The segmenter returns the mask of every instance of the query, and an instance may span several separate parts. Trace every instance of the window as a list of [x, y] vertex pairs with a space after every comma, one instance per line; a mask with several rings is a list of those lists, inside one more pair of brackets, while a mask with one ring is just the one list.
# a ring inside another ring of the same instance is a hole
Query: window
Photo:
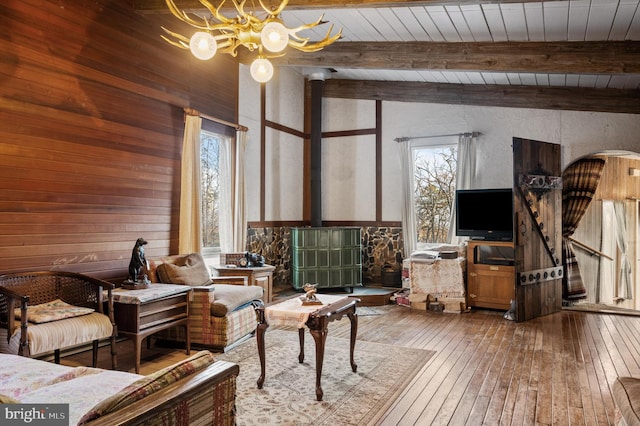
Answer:
[[456, 187], [456, 174], [457, 144], [451, 144], [432, 146], [418, 146], [413, 148], [414, 172], [414, 209], [416, 216], [416, 222], [418, 249], [430, 243], [443, 243], [447, 242]]
[[220, 208], [220, 146], [222, 141], [226, 136], [206, 131], [201, 131], [200, 139], [201, 143], [201, 180], [202, 202], [202, 231], [203, 251], [207, 254], [212, 254], [220, 251], [220, 237], [219, 230]]

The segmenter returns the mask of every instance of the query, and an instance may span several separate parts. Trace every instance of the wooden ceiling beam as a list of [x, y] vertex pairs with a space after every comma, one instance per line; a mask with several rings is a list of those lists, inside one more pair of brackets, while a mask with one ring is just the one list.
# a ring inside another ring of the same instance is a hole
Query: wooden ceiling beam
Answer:
[[[605, 74], [640, 74], [640, 41], [592, 41], [587, 42], [461, 42], [457, 43], [435, 42], [337, 42], [317, 52], [301, 52], [290, 48], [286, 55], [272, 60], [275, 65], [285, 65], [318, 68], [349, 68], [372, 69], [413, 70], [446, 70], [469, 71], [510, 72]], [[250, 63], [256, 55], [245, 51], [239, 51], [239, 60], [244, 63]]]
[[410, 82], [393, 82], [329, 79], [324, 82], [323, 97], [337, 98], [448, 104], [562, 110], [607, 112], [640, 114], [640, 90], [600, 89], [569, 87], [547, 87], [451, 84]]
[[[494, 1], [488, 0], [400, 0], [385, 1], [375, 0], [355, 0], [351, 1], [325, 0], [289, 0], [287, 10], [320, 9], [343, 8], [366, 8], [419, 6], [481, 4], [512, 3], [519, 3], [538, 2], [541, 0], [498, 0]], [[165, 0], [130, 0], [135, 11], [142, 14], [169, 13]], [[173, 0], [180, 10], [195, 11], [197, 10], [206, 11], [206, 8], [197, 0]], [[231, 1], [227, 1], [221, 10], [234, 10]], [[277, 5], [281, 1], [274, 0], [270, 1], [266, 0], [264, 4], [272, 4]], [[216, 5], [220, 3], [214, 0], [210, 0], [212, 4]]]

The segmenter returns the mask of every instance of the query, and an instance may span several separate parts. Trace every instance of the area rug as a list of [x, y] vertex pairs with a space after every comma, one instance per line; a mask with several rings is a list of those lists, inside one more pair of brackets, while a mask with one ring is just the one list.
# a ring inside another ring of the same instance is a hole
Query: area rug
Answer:
[[231, 361], [240, 365], [240, 372], [237, 382], [237, 425], [361, 425], [374, 424], [394, 401], [435, 352], [387, 345], [357, 340], [355, 347], [355, 361], [358, 367], [356, 374], [351, 371], [349, 359], [349, 339], [327, 337], [321, 385], [324, 392], [323, 402], [316, 401], [315, 388], [315, 343], [309, 333], [305, 333], [305, 363], [298, 363], [299, 344], [297, 331], [271, 329], [265, 334], [266, 354], [266, 377], [263, 389], [257, 389], [256, 382], [260, 374], [260, 366], [255, 339], [250, 340], [226, 353], [216, 355], [216, 359]]
[[372, 316], [381, 315], [385, 313], [386, 313], [386, 311], [380, 308], [376, 307], [358, 306], [357, 309], [357, 315], [360, 316]]

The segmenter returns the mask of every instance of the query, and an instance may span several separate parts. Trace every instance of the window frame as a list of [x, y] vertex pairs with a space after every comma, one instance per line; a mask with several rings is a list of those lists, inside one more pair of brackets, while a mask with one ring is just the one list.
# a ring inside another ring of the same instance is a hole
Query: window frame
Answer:
[[[424, 250], [437, 245], [448, 244], [450, 241], [432, 242], [420, 242], [418, 237], [420, 228], [419, 225], [416, 196], [417, 183], [416, 178], [416, 171], [417, 151], [442, 149], [451, 148], [455, 149], [456, 165], [453, 170], [456, 174], [458, 157], [458, 136], [445, 136], [443, 137], [431, 138], [425, 141], [413, 141], [410, 148], [412, 161], [411, 165], [412, 169], [411, 180], [412, 202], [412, 211], [414, 218], [416, 228], [416, 232], [413, 236], [415, 244], [416, 250]], [[454, 177], [454, 192], [453, 196], [455, 196], [455, 174]], [[451, 211], [449, 218], [451, 220]], [[456, 201], [454, 199], [452, 203]]]
[[[205, 120], [202, 123], [200, 135], [200, 142], [202, 145], [203, 135], [209, 134], [225, 138], [229, 138], [232, 143], [235, 141], [236, 133], [235, 128], [216, 122]], [[200, 235], [203, 241], [202, 254], [208, 265], [219, 265], [219, 256], [221, 252], [221, 247], [205, 246], [203, 235]], [[235, 162], [231, 161], [232, 170], [229, 171], [233, 176], [235, 173]], [[204, 234], [204, 219], [202, 233]], [[202, 184], [202, 170], [200, 179]]]

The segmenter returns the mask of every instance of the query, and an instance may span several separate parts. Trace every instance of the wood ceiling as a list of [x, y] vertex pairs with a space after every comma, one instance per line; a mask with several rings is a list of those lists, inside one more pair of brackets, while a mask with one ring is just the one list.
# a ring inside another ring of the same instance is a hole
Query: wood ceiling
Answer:
[[[312, 22], [321, 15], [338, 29], [343, 27], [343, 39], [318, 52], [304, 53], [291, 49], [281, 58], [272, 60], [278, 65], [300, 67], [301, 71], [331, 69], [331, 78], [325, 82], [325, 96], [368, 99], [612, 112], [640, 113], [640, 0], [492, 1], [429, 1], [419, 0], [374, 1], [290, 0], [282, 17], [289, 28]], [[132, 0], [135, 11], [144, 14], [169, 13], [165, 0]], [[205, 11], [198, 0], [175, 0], [182, 10]], [[302, 33], [315, 41], [325, 35], [329, 25]], [[244, 50], [239, 56], [240, 61], [248, 64], [253, 58]]]

